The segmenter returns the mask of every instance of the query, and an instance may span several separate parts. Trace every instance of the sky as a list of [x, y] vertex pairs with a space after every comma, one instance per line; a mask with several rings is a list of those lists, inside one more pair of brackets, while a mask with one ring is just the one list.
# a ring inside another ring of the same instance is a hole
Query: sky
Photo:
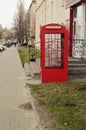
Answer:
[[[11, 28], [13, 23], [13, 18], [15, 13], [17, 9], [17, 6], [18, 0], [0, 0], [0, 25], [1, 23], [3, 28], [4, 27]], [[30, 5], [32, 0], [24, 0], [26, 10], [27, 9], [28, 9]]]

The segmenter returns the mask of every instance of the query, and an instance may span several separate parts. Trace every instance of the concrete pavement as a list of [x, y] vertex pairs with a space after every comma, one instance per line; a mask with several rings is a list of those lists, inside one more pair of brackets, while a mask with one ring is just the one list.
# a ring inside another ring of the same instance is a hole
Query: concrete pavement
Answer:
[[34, 106], [34, 105], [29, 89], [28, 92], [25, 86], [26, 84], [26, 78], [25, 73], [21, 65], [17, 50], [14, 46], [12, 47], [7, 49], [1, 53], [0, 54], [0, 130], [42, 130], [42, 127], [41, 129], [40, 124], [38, 116]]

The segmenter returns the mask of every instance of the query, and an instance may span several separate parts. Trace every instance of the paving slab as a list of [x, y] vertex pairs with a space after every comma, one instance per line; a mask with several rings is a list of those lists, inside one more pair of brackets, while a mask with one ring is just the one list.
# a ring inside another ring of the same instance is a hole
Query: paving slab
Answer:
[[28, 85], [38, 85], [42, 84], [41, 79], [37, 79], [31, 78], [33, 79], [28, 79], [26, 83]]
[[9, 48], [8, 48], [0, 54], [0, 130], [42, 130], [38, 116], [35, 109], [32, 104], [33, 104], [32, 98], [31, 97], [29, 89], [27, 92], [26, 81], [27, 80], [25, 74], [25, 73], [20, 61], [17, 50], [14, 46]]

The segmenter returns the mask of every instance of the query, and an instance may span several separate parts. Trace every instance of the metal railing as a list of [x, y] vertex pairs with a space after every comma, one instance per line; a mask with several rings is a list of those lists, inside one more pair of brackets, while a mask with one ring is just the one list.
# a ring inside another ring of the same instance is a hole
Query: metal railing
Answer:
[[[76, 58], [85, 58], [86, 60], [86, 39], [73, 39], [72, 42], [72, 56]], [[40, 57], [40, 41], [38, 42], [36, 42], [29, 46], [28, 45], [29, 51], [29, 57], [30, 61], [35, 61], [37, 57]]]
[[40, 52], [39, 45], [40, 47], [40, 42], [35, 42], [37, 43], [34, 43], [28, 46], [29, 50], [29, 61], [35, 61], [36, 59], [36, 58], [40, 57]]
[[72, 49], [72, 53], [73, 57], [80, 58], [86, 58], [86, 39], [73, 39], [72, 42], [73, 42], [72, 46], [73, 44]]

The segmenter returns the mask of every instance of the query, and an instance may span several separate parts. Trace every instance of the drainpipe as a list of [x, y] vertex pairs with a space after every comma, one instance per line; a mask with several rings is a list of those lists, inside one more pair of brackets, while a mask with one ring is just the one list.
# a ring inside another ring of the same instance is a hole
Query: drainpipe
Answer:
[[73, 40], [73, 8], [70, 8], [70, 22], [69, 35], [69, 57], [72, 57], [72, 52]]
[[45, 25], [46, 23], [46, 16], [47, 18], [46, 13], [47, 15], [46, 10], [47, 6], [46, 2], [48, 1], [45, 0]]

